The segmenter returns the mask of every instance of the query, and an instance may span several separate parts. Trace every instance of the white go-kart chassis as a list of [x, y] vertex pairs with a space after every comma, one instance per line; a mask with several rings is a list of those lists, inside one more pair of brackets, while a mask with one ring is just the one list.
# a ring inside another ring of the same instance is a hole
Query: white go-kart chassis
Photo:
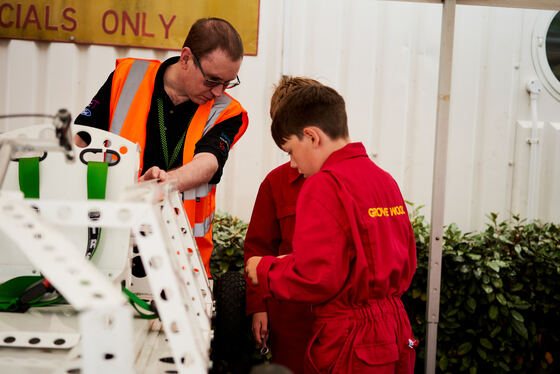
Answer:
[[[54, 123], [29, 127], [0, 135], [0, 267], [0, 283], [17, 276], [42, 274], [64, 298], [68, 304], [33, 308], [24, 313], [0, 312], [0, 373], [31, 373], [206, 373], [210, 366], [209, 353], [212, 336], [211, 323], [213, 304], [210, 286], [179, 194], [172, 184], [152, 182], [135, 183], [138, 167], [138, 146], [123, 138], [104, 131], [70, 124], [69, 114], [61, 111], [55, 117]], [[95, 149], [100, 160], [109, 149], [120, 154], [120, 164], [108, 168], [107, 200], [86, 200], [86, 165], [75, 159], [89, 149]], [[41, 178], [41, 199], [24, 199], [17, 185], [17, 162], [12, 159], [49, 154], [40, 164]], [[147, 320], [137, 317], [121, 291], [122, 285], [144, 298], [152, 299], [157, 308], [160, 320]], [[87, 226], [103, 227], [98, 251], [90, 262], [84, 258]], [[146, 277], [140, 279], [131, 274], [131, 257], [140, 255]], [[92, 138], [88, 148], [81, 149], [74, 146], [72, 140], [77, 132], [86, 132]]]

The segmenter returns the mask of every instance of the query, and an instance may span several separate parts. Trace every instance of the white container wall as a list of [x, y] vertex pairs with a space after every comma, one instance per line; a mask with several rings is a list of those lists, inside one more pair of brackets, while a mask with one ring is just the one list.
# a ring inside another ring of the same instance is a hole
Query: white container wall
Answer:
[[[274, 85], [283, 74], [309, 76], [336, 88], [346, 99], [352, 141], [363, 141], [373, 160], [395, 177], [408, 201], [427, 206], [421, 212], [429, 217], [430, 211], [441, 17], [441, 5], [367, 0], [260, 0], [258, 56], [245, 56], [239, 76], [243, 84], [230, 91], [249, 111], [250, 128], [231, 153], [218, 193], [217, 208], [248, 221], [260, 182], [269, 170], [289, 159], [275, 145], [270, 135], [269, 101]], [[528, 200], [529, 137], [532, 118], [527, 82], [534, 79], [544, 79], [538, 63], [539, 48], [538, 37], [555, 12], [491, 7], [457, 6], [452, 85], [445, 223], [456, 222], [464, 232], [484, 228], [488, 212], [497, 212], [502, 219], [514, 214], [526, 215]], [[0, 40], [0, 113], [54, 113], [61, 107], [68, 108], [74, 116], [80, 113], [113, 69], [115, 59], [126, 56], [163, 59], [178, 53], [143, 49], [10, 40]], [[546, 84], [537, 99], [538, 119], [541, 124], [539, 147], [539, 179], [535, 215], [542, 220], [560, 222], [560, 97]], [[42, 122], [28, 119], [0, 120], [0, 131]]]

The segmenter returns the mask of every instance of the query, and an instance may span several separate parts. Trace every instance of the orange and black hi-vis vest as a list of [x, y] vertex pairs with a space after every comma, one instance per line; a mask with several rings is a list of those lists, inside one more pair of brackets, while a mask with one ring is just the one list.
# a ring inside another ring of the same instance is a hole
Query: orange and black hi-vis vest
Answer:
[[[146, 139], [146, 125], [152, 97], [156, 75], [161, 62], [154, 60], [145, 60], [128, 58], [117, 60], [112, 82], [110, 109], [110, 131], [138, 144], [141, 150], [140, 157], [140, 173], [143, 168], [143, 158]], [[247, 129], [248, 123], [247, 113], [240, 103], [224, 92], [221, 96], [198, 107], [188, 128], [185, 140], [183, 156], [183, 165], [189, 162], [193, 159], [196, 144], [214, 125], [227, 119], [242, 114], [242, 124], [231, 145], [235, 144]], [[209, 264], [213, 246], [212, 239], [212, 225], [215, 209], [215, 185], [203, 184], [195, 189], [193, 193], [183, 194], [183, 202], [204, 264], [210, 277]]]

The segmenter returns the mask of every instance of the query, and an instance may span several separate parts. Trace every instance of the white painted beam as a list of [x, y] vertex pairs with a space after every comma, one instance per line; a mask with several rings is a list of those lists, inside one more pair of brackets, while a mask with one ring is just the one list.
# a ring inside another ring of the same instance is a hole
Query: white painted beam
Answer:
[[430, 245], [427, 294], [426, 318], [427, 322], [426, 341], [425, 372], [429, 374], [435, 373], [437, 344], [437, 331], [439, 316], [443, 230], [447, 161], [448, 140], [450, 109], [452, 66], [456, 1], [456, 0], [446, 0], [443, 4], [441, 33], [437, 105], [435, 142], [433, 172]]
[[[456, 5], [466, 5], [489, 6], [498, 7], [521, 8], [531, 9], [552, 10], [560, 10], [560, 0], [456, 0]], [[427, 3], [443, 3], [443, 0], [387, 0], [390, 1], [399, 1]]]

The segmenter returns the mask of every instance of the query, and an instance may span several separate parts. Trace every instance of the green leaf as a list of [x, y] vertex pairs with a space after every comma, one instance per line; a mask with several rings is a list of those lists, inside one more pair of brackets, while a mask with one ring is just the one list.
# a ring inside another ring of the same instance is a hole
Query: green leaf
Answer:
[[498, 326], [492, 330], [490, 334], [490, 337], [494, 338], [501, 330], [501, 326]]
[[448, 360], [446, 355], [442, 355], [442, 356], [439, 361], [438, 365], [440, 369], [440, 370], [445, 371], [447, 369], [448, 365]]
[[523, 323], [524, 321], [524, 319], [522, 315], [518, 312], [514, 310], [512, 310], [510, 311], [513, 318], [518, 321]]
[[492, 280], [492, 284], [493, 284], [495, 288], [502, 288], [503, 284], [501, 279], [499, 278], [493, 278]]
[[507, 301], [502, 293], [496, 295], [496, 298], [500, 304], [505, 305], [507, 304]]
[[500, 361], [498, 364], [501, 368], [507, 372], [511, 371], [511, 368], [505, 363]]
[[489, 315], [490, 319], [495, 320], [497, 319], [498, 313], [499, 313], [498, 308], [496, 305], [491, 305], [490, 309], [489, 310]]
[[455, 261], [461, 263], [465, 261], [463, 257], [458, 255], [456, 256], [454, 256], [453, 259]]
[[512, 304], [513, 307], [517, 309], [525, 310], [530, 308], [531, 306], [531, 304], [525, 301], [520, 300]]
[[469, 352], [472, 348], [472, 343], [468, 342], [464, 342], [466, 343], [461, 344], [458, 349], [457, 352], [458, 355], [463, 355]]
[[472, 374], [477, 374], [477, 367], [473, 366], [471, 368], [470, 366], [469, 373]]
[[489, 261], [485, 264], [489, 267], [496, 272], [499, 273], [500, 269], [500, 267], [497, 261]]
[[473, 260], [477, 261], [481, 259], [481, 255], [478, 254], [468, 253], [466, 256]]
[[489, 340], [485, 338], [481, 338], [480, 341], [480, 343], [484, 348], [489, 349], [493, 349], [493, 345], [492, 344]]
[[483, 350], [481, 348], [477, 348], [477, 352], [482, 359], [485, 360], [487, 359], [487, 353]]
[[493, 287], [487, 284], [482, 284], [481, 286], [486, 293], [489, 294], [493, 292]]
[[467, 299], [466, 304], [467, 304], [467, 308], [469, 312], [474, 313], [477, 304], [475, 299], [469, 296]]
[[523, 322], [517, 321], [519, 320], [514, 319], [511, 324], [514, 330], [526, 340], [528, 340], [528, 332]]

